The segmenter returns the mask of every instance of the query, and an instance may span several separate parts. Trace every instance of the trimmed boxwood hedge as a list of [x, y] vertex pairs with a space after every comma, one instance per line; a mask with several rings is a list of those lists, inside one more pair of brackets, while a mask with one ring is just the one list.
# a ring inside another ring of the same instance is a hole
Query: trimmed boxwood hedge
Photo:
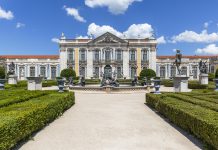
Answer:
[[74, 94], [70, 92], [66, 92], [68, 93], [52, 93], [43, 97], [35, 98], [25, 102], [12, 105], [0, 109], [0, 148], [1, 150], [5, 150], [9, 149], [13, 147], [20, 141], [26, 138], [32, 134], [32, 133], [41, 129], [49, 123], [59, 116], [67, 109], [71, 107], [74, 103]]
[[154, 108], [160, 113], [166, 117], [171, 121], [180, 127], [191, 133], [192, 133], [197, 137], [201, 139], [210, 146], [216, 149], [218, 149], [218, 112], [206, 108], [195, 104], [183, 101], [178, 100], [177, 98], [169, 97], [168, 94], [156, 95], [151, 94], [147, 94], [146, 97], [146, 102], [150, 107]]

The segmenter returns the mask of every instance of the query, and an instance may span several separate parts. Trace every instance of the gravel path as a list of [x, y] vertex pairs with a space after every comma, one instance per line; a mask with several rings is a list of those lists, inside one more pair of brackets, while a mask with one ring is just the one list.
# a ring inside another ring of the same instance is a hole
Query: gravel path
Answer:
[[34, 140], [30, 140], [19, 149], [24, 150], [154, 150], [188, 150], [201, 149], [189, 140], [190, 139], [199, 145], [200, 145], [197, 141], [183, 134], [170, 125], [163, 119], [144, 104], [145, 95], [144, 93], [126, 94], [104, 94], [76, 93], [76, 105], [70, 109], [61, 117], [42, 130], [34, 136]]

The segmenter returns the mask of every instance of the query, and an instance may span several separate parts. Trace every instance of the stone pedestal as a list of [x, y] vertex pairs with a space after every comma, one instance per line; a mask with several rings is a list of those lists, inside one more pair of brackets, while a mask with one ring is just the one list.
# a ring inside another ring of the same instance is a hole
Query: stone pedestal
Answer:
[[33, 91], [38, 90], [42, 90], [42, 81], [43, 77], [27, 77], [28, 83], [28, 90]]
[[5, 88], [4, 83], [5, 85], [6, 80], [4, 79], [0, 79], [0, 90], [4, 90]]
[[161, 80], [153, 80], [154, 84], [154, 88], [155, 88], [154, 94], [161, 94], [160, 91], [160, 86]]
[[208, 85], [208, 74], [200, 74], [199, 76], [199, 80], [200, 84], [207, 85]]
[[12, 85], [16, 85], [17, 83], [18, 78], [17, 80], [18, 77], [16, 75], [9, 75], [8, 82], [8, 84]]
[[189, 77], [184, 76], [180, 75], [182, 76], [177, 76], [173, 77], [174, 87], [174, 91], [177, 92], [189, 92], [188, 87], [188, 81]]

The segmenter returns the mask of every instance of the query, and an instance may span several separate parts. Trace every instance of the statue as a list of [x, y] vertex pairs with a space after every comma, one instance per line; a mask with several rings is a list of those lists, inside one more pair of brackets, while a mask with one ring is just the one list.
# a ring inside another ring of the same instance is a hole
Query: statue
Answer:
[[85, 86], [85, 80], [84, 76], [81, 76], [80, 79], [79, 85], [83, 87]]
[[15, 75], [15, 64], [13, 62], [9, 65], [9, 69], [8, 74], [11, 75]]
[[180, 64], [181, 66], [182, 54], [181, 55], [180, 50], [177, 50], [176, 53], [176, 57], [175, 62], [178, 73], [178, 75], [181, 75], [181, 71]]
[[207, 64], [206, 66], [207, 61], [205, 62], [202, 61], [202, 59], [199, 63], [199, 69], [201, 74], [207, 74]]

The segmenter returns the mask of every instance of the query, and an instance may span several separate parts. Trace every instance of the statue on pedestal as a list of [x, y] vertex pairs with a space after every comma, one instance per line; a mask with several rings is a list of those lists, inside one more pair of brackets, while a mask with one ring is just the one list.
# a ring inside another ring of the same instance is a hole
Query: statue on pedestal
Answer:
[[199, 69], [201, 74], [207, 74], [207, 64], [206, 66], [207, 61], [205, 62], [202, 61], [202, 59], [199, 63]]
[[15, 75], [15, 64], [12, 62], [9, 66], [8, 76], [9, 75]]
[[179, 49], [178, 51], [177, 49], [176, 53], [176, 57], [175, 62], [178, 73], [178, 75], [181, 75], [181, 71], [180, 64], [181, 66], [182, 55]]

